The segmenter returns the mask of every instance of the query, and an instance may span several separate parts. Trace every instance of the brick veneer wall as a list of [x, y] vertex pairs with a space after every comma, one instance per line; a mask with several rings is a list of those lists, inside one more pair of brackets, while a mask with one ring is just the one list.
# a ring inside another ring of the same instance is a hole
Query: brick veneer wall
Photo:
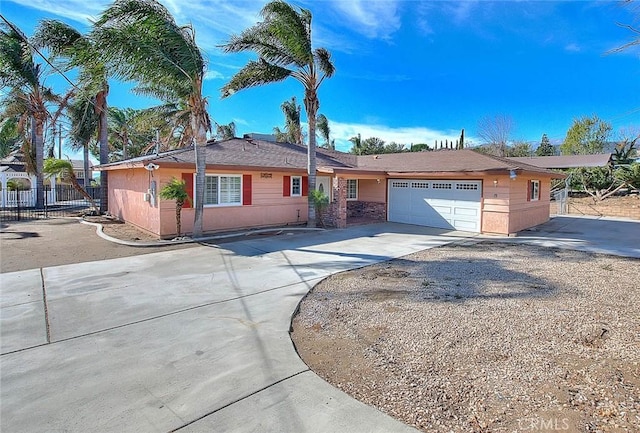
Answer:
[[347, 201], [347, 218], [367, 218], [380, 221], [386, 221], [386, 207], [385, 203], [361, 201]]
[[333, 199], [326, 210], [323, 214], [323, 219], [324, 225], [328, 227], [345, 228], [347, 224], [347, 181], [343, 178], [333, 178], [332, 186], [333, 194], [332, 193]]
[[[567, 204], [567, 213], [573, 215], [581, 215], [602, 216], [626, 218], [640, 220], [640, 205], [634, 205], [614, 206], [610, 205], [604, 206], [598, 206], [597, 202], [592, 205], [578, 204], [572, 203], [570, 198]], [[550, 214], [557, 214], [558, 208], [556, 202], [551, 202], [550, 209]]]

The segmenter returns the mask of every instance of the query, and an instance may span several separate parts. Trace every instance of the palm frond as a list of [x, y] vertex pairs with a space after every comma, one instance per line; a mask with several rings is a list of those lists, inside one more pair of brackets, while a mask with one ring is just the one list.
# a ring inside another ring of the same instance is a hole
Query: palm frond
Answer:
[[29, 46], [27, 37], [13, 24], [0, 23], [0, 85], [3, 87], [27, 87], [34, 88], [40, 85], [40, 70], [39, 65], [35, 64], [33, 60], [31, 47]]
[[324, 48], [317, 48], [314, 53], [314, 58], [320, 70], [324, 75], [324, 77], [328, 78], [332, 77], [335, 72], [335, 67], [331, 59], [331, 55], [329, 51]]
[[[165, 7], [153, 0], [116, 0], [102, 15], [96, 23], [92, 36], [96, 39], [110, 66], [119, 78], [144, 83], [157, 83], [156, 91], [163, 86], [172, 86], [175, 93], [185, 98], [192, 90], [193, 83], [204, 76], [205, 62], [201, 52], [196, 44], [193, 29], [189, 26], [178, 26], [171, 15]], [[192, 86], [184, 85], [185, 81]], [[151, 90], [152, 86], [145, 89]]]
[[292, 71], [288, 69], [268, 63], [262, 58], [257, 61], [251, 61], [237, 73], [231, 79], [222, 89], [222, 97], [225, 98], [240, 90], [265, 84], [284, 80], [291, 75]]

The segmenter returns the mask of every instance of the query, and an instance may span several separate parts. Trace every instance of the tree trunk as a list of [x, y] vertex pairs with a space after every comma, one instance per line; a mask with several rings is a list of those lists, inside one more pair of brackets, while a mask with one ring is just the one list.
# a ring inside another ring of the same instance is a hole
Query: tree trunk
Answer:
[[178, 202], [177, 200], [176, 205], [176, 216], [177, 236], [180, 237], [181, 235], [181, 212], [184, 202]]
[[83, 157], [84, 185], [85, 188], [89, 186], [91, 186], [91, 180], [89, 174], [89, 143], [84, 143], [83, 148]]
[[87, 200], [91, 203], [92, 211], [96, 211], [97, 209], [94, 199], [88, 193], [85, 188], [80, 185], [73, 171], [73, 167], [71, 167], [68, 177], [69, 180], [72, 185], [72, 187], [82, 194]]
[[[107, 112], [108, 107], [107, 102], [107, 97], [109, 90], [108, 84], [104, 83], [103, 90], [96, 95], [96, 110], [99, 117], [98, 138], [99, 145], [100, 165], [107, 164], [109, 160]], [[103, 170], [100, 173], [101, 196], [100, 201], [100, 212], [105, 214], [108, 210], [108, 172]]]
[[210, 128], [210, 124], [206, 108], [206, 101], [199, 95], [193, 95], [190, 99], [190, 106], [192, 111], [191, 118], [191, 124], [195, 142], [194, 148], [196, 167], [196, 175], [194, 197], [195, 201], [194, 206], [194, 221], [193, 238], [201, 237], [203, 233], [203, 217], [204, 195], [206, 176], [206, 158], [207, 132]]
[[37, 115], [32, 117], [32, 127], [35, 132], [34, 137], [35, 141], [34, 144], [35, 148], [36, 176], [36, 208], [40, 209], [44, 208], [44, 152], [43, 120], [38, 118], [39, 116]]
[[127, 153], [128, 137], [128, 133], [125, 129], [123, 136], [123, 142], [122, 155], [122, 159], [125, 160], [127, 159]]
[[316, 188], [316, 170], [317, 166], [316, 161], [316, 119], [319, 103], [315, 89], [306, 89], [304, 101], [307, 114], [309, 129], [308, 160], [308, 219], [307, 226], [311, 228], [316, 228], [316, 211], [314, 201], [310, 198], [312, 193]]

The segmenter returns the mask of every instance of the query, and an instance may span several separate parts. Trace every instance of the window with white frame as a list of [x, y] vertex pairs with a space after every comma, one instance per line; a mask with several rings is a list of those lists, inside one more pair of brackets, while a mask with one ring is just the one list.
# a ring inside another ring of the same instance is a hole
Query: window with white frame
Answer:
[[347, 182], [347, 200], [357, 200], [357, 194], [358, 186], [357, 179], [348, 179]]
[[531, 201], [535, 201], [539, 200], [540, 187], [540, 183], [539, 180], [531, 180], [530, 183], [530, 191], [529, 196]]
[[291, 196], [301, 196], [302, 194], [302, 177], [300, 176], [292, 176], [291, 179]]
[[204, 205], [211, 206], [216, 206], [242, 205], [242, 177], [239, 175], [206, 175], [205, 184]]

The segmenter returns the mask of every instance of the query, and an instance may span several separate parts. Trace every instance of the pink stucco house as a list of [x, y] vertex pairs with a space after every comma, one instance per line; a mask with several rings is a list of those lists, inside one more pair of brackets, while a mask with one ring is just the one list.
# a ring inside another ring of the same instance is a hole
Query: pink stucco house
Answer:
[[[549, 220], [550, 180], [564, 175], [523, 163], [485, 155], [469, 150], [456, 150], [359, 156], [318, 148], [317, 157], [317, 188], [330, 196], [330, 206], [323, 219], [327, 224], [340, 228], [347, 226], [352, 218], [388, 221], [483, 233], [511, 234]], [[207, 172], [203, 222], [205, 232], [301, 223], [306, 221], [308, 192], [306, 147], [247, 138], [208, 143], [207, 148]], [[189, 148], [102, 165], [96, 169], [109, 171], [109, 213], [161, 238], [176, 236], [174, 202], [158, 199], [157, 191], [173, 177], [184, 179], [192, 197], [195, 172], [194, 150]], [[193, 207], [187, 206], [182, 212], [183, 232], [190, 233], [193, 229]]]

